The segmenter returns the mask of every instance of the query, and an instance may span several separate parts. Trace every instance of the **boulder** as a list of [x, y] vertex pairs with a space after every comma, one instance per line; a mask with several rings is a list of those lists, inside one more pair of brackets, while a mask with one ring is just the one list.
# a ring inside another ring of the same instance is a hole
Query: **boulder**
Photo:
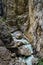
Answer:
[[32, 54], [30, 49], [25, 47], [25, 45], [23, 45], [19, 47], [18, 50], [18, 54], [25, 56], [30, 56]]
[[3, 65], [9, 65], [9, 63], [11, 59], [9, 50], [4, 47], [0, 47], [0, 63]]
[[11, 35], [17, 39], [22, 39], [23, 34], [22, 33], [21, 31], [17, 31], [15, 32]]
[[23, 43], [19, 41], [17, 43], [16, 41], [11, 43], [13, 45], [10, 45], [10, 48], [17, 48], [22, 45], [25, 45]]

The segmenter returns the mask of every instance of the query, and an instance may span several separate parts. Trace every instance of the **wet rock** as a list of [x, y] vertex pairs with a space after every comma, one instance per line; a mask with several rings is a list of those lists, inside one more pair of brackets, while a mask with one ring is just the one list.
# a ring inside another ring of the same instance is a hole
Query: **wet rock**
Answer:
[[19, 57], [20, 58], [16, 59], [14, 65], [27, 65], [23, 59]]
[[[16, 39], [14, 34], [16, 33], [10, 35], [14, 36], [13, 37], [13, 40], [15, 40], [11, 42], [9, 46], [9, 48], [14, 48], [12, 49], [16, 48], [20, 47], [20, 46], [29, 44], [29, 42], [24, 38], [20, 39]], [[31, 47], [31, 46], [30, 45], [30, 47]]]
[[25, 48], [27, 47], [24, 45], [23, 45], [19, 47], [18, 50], [18, 54], [26, 56], [28, 56], [32, 54], [29, 48]]
[[23, 37], [22, 32], [18, 31], [17, 31], [13, 34], [11, 35], [17, 39], [22, 39], [22, 35]]
[[21, 42], [15, 42], [12, 46], [11, 44], [11, 48], [17, 48], [22, 45], [25, 45]]
[[[29, 44], [29, 41], [27, 39], [25, 39], [25, 37], [24, 37], [23, 33], [21, 31], [17, 31], [11, 34], [13, 38], [14, 41], [16, 44], [14, 44], [19, 46], [23, 44], [24, 45], [24, 44]], [[19, 39], [18, 37], [20, 37]], [[19, 35], [19, 36], [18, 35]], [[18, 36], [18, 37], [17, 37]], [[17, 37], [17, 38], [16, 38]]]

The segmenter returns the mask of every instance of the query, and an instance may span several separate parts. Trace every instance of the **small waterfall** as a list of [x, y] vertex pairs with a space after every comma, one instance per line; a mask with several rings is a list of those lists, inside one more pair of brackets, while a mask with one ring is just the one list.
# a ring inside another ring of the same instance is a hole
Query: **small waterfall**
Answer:
[[31, 52], [32, 54], [33, 52], [33, 50], [31, 44], [26, 45], [24, 46], [29, 49]]
[[27, 65], [32, 65], [32, 59], [35, 57], [32, 55], [29, 57], [24, 59]]
[[[28, 48], [31, 52], [32, 54], [33, 52], [33, 50], [31, 44], [29, 44], [29, 42], [24, 38], [20, 39], [16, 39], [14, 33], [11, 34], [14, 40], [14, 41], [18, 41], [23, 42], [24, 45], [25, 43], [25, 48]], [[27, 65], [32, 65], [32, 59], [35, 57], [32, 55], [28, 56], [27, 58], [25, 57], [26, 58], [22, 57], [22, 60], [20, 57], [20, 61], [21, 59], [24, 63], [25, 61]]]

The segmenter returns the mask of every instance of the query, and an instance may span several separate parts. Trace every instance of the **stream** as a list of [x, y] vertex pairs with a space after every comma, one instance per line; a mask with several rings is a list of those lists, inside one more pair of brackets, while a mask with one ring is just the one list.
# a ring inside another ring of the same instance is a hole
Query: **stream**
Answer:
[[[13, 33], [11, 34], [12, 36], [14, 41], [18, 41], [23, 42], [24, 45], [25, 43], [25, 47], [29, 49], [31, 52], [32, 54], [33, 52], [33, 50], [31, 44], [28, 42], [30, 41], [28, 41], [24, 38], [20, 39], [16, 39], [15, 36], [17, 34]], [[27, 65], [32, 65], [32, 61], [34, 57], [35, 56], [31, 55], [26, 58], [24, 56], [22, 59], [20, 57], [20, 61], [21, 60], [24, 62], [26, 62]]]

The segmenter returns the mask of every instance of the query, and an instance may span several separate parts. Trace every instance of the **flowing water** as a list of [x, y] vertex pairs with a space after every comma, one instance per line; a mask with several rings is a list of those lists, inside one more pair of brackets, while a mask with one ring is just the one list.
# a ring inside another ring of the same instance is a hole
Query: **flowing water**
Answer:
[[31, 56], [24, 59], [27, 65], [32, 65], [32, 60], [34, 57], [32, 54]]
[[[14, 35], [15, 34], [12, 34], [14, 41], [19, 41], [24, 43], [26, 48], [28, 48], [31, 52], [32, 54], [33, 52], [33, 50], [31, 44], [29, 44], [29, 42], [24, 38], [20, 39], [16, 39]], [[21, 59], [24, 63], [25, 61], [27, 65], [32, 65], [32, 60], [34, 57], [35, 56], [31, 55], [30, 56], [26, 58], [22, 58], [22, 60], [20, 57], [20, 61]]]

